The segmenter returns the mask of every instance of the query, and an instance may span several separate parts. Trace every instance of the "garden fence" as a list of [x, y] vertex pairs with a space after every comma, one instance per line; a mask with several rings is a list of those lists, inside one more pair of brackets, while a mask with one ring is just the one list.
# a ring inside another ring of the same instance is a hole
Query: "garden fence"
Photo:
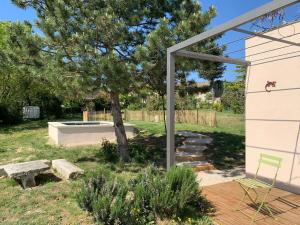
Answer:
[[[181, 123], [196, 124], [209, 126], [214, 128], [217, 124], [217, 120], [216, 111], [188, 110], [175, 110], [175, 119], [176, 123]], [[124, 110], [122, 114], [124, 121], [136, 121], [159, 122], [163, 122], [164, 118], [163, 111], [152, 111], [140, 110], [136, 111], [128, 110]], [[83, 111], [83, 121], [100, 121], [98, 120], [113, 121], [112, 115], [110, 111], [102, 111]]]

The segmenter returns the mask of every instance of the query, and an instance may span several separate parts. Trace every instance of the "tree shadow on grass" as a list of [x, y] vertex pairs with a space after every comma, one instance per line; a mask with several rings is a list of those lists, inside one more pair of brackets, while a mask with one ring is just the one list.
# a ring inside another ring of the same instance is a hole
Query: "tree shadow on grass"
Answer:
[[[151, 164], [162, 168], [166, 168], [166, 135], [158, 136], [152, 135], [138, 134], [137, 136], [129, 140], [129, 148], [131, 161], [127, 163], [123, 163], [117, 160], [115, 161], [108, 161], [104, 159], [101, 153], [101, 148], [99, 145], [99, 151], [93, 156], [78, 158], [76, 162], [96, 162], [108, 166], [113, 170], [117, 172], [121, 172], [125, 171], [134, 173]], [[229, 169], [238, 166], [243, 166], [245, 162], [245, 143], [244, 145], [245, 138], [243, 135], [239, 135], [221, 132], [214, 132], [210, 133], [201, 133], [213, 137], [213, 143], [207, 146], [209, 150], [205, 151], [208, 162], [209, 161], [218, 169]], [[176, 146], [180, 146], [185, 139], [182, 137], [176, 136]]]
[[134, 138], [129, 140], [129, 148], [131, 157], [134, 162], [144, 164], [153, 164], [160, 167], [165, 166], [166, 162], [166, 137], [165, 135], [161, 136], [147, 135], [139, 135]]
[[96, 151], [94, 155], [86, 156], [82, 156], [78, 158], [74, 162], [83, 163], [97, 163], [107, 167], [116, 172], [131, 172], [133, 173], [138, 172], [142, 169], [151, 164], [156, 166], [165, 168], [166, 164], [166, 136], [160, 136], [139, 134], [133, 138], [128, 140], [130, 156], [130, 162], [122, 162], [114, 157], [110, 160], [106, 159], [104, 155], [100, 145], [98, 151]]
[[[234, 134], [222, 132], [199, 132], [212, 138], [213, 142], [209, 145], [207, 145], [208, 149], [204, 152], [207, 159], [209, 161], [218, 169], [230, 169], [239, 166], [245, 166], [245, 136], [241, 135]], [[177, 143], [181, 141], [182, 142], [187, 138], [177, 137]], [[194, 131], [195, 133], [199, 133], [198, 131]]]
[[99, 161], [98, 158], [99, 157], [93, 156], [84, 156], [79, 158], [75, 161], [78, 162], [95, 162]]
[[228, 169], [233, 168], [237, 166], [244, 166], [245, 162], [245, 136], [221, 132], [214, 132], [206, 134], [213, 138], [213, 143], [209, 147], [207, 151], [208, 155], [208, 159], [213, 163], [216, 168], [221, 169]]
[[3, 124], [0, 123], [0, 133], [6, 133], [10, 134], [14, 132], [20, 132], [26, 130], [34, 130], [42, 128], [46, 128], [48, 126], [48, 122], [51, 121], [72, 121], [76, 120], [77, 121], [82, 119], [82, 115], [80, 114], [72, 114], [68, 115], [63, 116], [65, 117], [59, 118], [48, 118], [33, 120], [28, 120], [24, 121], [14, 124], [9, 125]]
[[[237, 135], [220, 132], [216, 132], [212, 133], [202, 133], [215, 139], [206, 152], [208, 160], [214, 164], [216, 168], [223, 169], [227, 169], [244, 164], [244, 136]], [[137, 166], [142, 168], [150, 164], [166, 169], [166, 153], [166, 135], [159, 136], [151, 135], [139, 135], [129, 141], [129, 146], [131, 154], [132, 160]], [[180, 146], [186, 138], [179, 136], [175, 136], [175, 146]], [[126, 171], [130, 171], [130, 168], [135, 167], [130, 163], [126, 166], [123, 165]]]
[[15, 132], [20, 132], [26, 130], [34, 130], [42, 128], [46, 128], [48, 125], [46, 120], [38, 120], [34, 121], [27, 121], [14, 125], [0, 125], [0, 133], [12, 134]]

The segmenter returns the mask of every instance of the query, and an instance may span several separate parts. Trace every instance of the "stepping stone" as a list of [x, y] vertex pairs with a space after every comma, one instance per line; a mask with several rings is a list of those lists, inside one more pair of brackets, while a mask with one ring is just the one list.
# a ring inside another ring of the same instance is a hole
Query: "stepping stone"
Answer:
[[175, 164], [178, 166], [185, 166], [192, 167], [193, 171], [196, 172], [209, 170], [213, 170], [214, 168], [214, 166], [208, 162], [206, 161], [196, 161], [192, 162], [179, 162]]
[[[201, 153], [207, 149], [207, 147], [206, 146], [194, 145], [183, 145], [176, 148], [177, 152], [188, 152], [196, 154], [203, 154]], [[196, 153], [197, 152], [199, 153]]]
[[203, 139], [201, 138], [202, 139], [196, 138], [190, 138], [186, 139], [183, 143], [186, 145], [203, 145], [210, 144], [212, 143], [212, 139], [208, 137]]
[[17, 179], [21, 180], [22, 185], [24, 189], [36, 186], [35, 180], [35, 176], [49, 169], [50, 167], [50, 162], [46, 160], [35, 160], [37, 161], [32, 161], [28, 162], [11, 164], [5, 165], [3, 167], [5, 174], [10, 178]]
[[52, 161], [52, 168], [58, 173], [65, 179], [74, 179], [84, 174], [84, 170], [81, 169], [68, 161], [64, 159], [58, 159]]
[[192, 161], [197, 161], [204, 160], [205, 158], [205, 157], [202, 153], [198, 154], [191, 153], [187, 152], [176, 152], [175, 158], [177, 162]]
[[188, 138], [201, 138], [205, 137], [204, 138], [208, 136], [199, 133], [195, 133], [190, 131], [178, 131], [177, 133], [176, 131], [176, 135]]

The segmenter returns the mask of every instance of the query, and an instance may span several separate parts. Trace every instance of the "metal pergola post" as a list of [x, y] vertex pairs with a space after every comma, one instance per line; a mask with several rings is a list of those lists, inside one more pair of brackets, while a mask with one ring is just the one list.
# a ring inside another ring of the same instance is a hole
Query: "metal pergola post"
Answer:
[[175, 160], [175, 156], [174, 152], [175, 146], [175, 137], [174, 139], [175, 133], [175, 97], [174, 99], [175, 91], [175, 58], [174, 54], [168, 51], [167, 54], [167, 169], [168, 169], [174, 164]]
[[[226, 57], [222, 56], [211, 55], [202, 53], [193, 52], [182, 50], [183, 49], [190, 46], [212, 37], [222, 34], [230, 30], [234, 30], [236, 31], [250, 34], [249, 32], [238, 28], [237, 27], [252, 21], [260, 17], [288, 6], [296, 3], [300, 1], [300, 0], [275, 0], [258, 8], [225, 23], [215, 28], [202, 33], [188, 39], [169, 48], [167, 52], [167, 170], [175, 163], [175, 56], [178, 56], [202, 60], [206, 60], [247, 66], [250, 65], [250, 62]], [[264, 37], [275, 41], [279, 41], [288, 44], [300, 45], [297, 43], [289, 42], [285, 40], [273, 38], [268, 36]], [[263, 35], [251, 32], [251, 35], [261, 36]]]

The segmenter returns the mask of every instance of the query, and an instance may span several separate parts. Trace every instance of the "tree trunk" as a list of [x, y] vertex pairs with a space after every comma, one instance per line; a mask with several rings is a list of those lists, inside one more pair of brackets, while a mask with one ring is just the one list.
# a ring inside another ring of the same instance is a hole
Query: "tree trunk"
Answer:
[[115, 133], [117, 140], [118, 148], [120, 155], [122, 161], [127, 161], [130, 159], [129, 154], [128, 148], [128, 144], [125, 130], [122, 117], [120, 104], [119, 99], [119, 93], [115, 92], [110, 92], [110, 95], [112, 110], [113, 119], [114, 123]]
[[161, 95], [162, 104], [163, 110], [163, 118], [165, 131], [165, 135], [167, 132], [166, 122], [165, 113], [165, 106], [164, 99], [164, 95]]
[[212, 103], [214, 103], [215, 99], [214, 86], [214, 82], [213, 78], [210, 82], [212, 97]]

